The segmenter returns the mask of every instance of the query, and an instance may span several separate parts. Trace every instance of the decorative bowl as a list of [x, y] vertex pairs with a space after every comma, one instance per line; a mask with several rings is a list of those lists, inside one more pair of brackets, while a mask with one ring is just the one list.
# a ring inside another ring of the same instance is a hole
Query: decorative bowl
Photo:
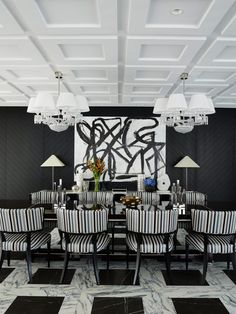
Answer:
[[120, 198], [120, 200], [122, 203], [123, 204], [128, 207], [135, 207], [140, 204], [142, 203], [142, 199], [140, 197], [136, 196], [124, 196]]

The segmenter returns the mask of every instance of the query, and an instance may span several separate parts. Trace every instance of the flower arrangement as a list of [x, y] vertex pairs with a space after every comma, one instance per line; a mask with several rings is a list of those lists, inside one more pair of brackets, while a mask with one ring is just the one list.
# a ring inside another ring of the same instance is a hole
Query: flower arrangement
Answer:
[[155, 179], [150, 178], [146, 178], [145, 180], [144, 178], [144, 182], [145, 190], [149, 192], [152, 192], [156, 190], [156, 185], [157, 183]]
[[94, 178], [95, 182], [95, 187], [94, 191], [97, 192], [99, 191], [99, 183], [101, 174], [104, 172], [105, 168], [105, 163], [103, 159], [99, 158], [94, 158], [94, 161], [90, 160], [88, 160], [87, 165], [88, 169], [92, 171], [93, 173]]

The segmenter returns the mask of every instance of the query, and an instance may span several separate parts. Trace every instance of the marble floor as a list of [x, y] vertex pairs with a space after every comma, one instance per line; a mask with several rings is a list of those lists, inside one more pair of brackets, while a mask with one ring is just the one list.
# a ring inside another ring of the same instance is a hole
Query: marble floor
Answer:
[[[33, 263], [33, 270], [35, 274], [33, 284], [28, 284], [25, 260], [12, 260], [9, 272], [5, 263], [0, 277], [2, 281], [0, 285], [0, 313], [38, 313], [80, 314], [101, 313], [134, 313], [156, 314], [167, 313], [205, 313], [210, 314], [214, 307], [211, 303], [216, 301], [214, 313], [236, 313], [236, 285], [224, 271], [226, 263], [216, 262], [209, 265], [206, 285], [201, 286], [199, 282], [201, 277], [199, 271], [202, 267], [200, 262], [190, 262], [190, 272], [184, 272], [184, 262], [172, 262], [173, 276], [173, 281], [170, 286], [165, 280], [164, 264], [153, 259], [143, 259], [140, 274], [140, 285], [131, 286], [130, 274], [125, 270], [125, 262], [111, 262], [111, 273], [103, 279], [102, 285], [96, 287], [91, 258], [83, 258], [79, 261], [71, 261], [69, 267], [70, 271], [67, 276], [67, 284], [60, 285], [58, 283], [62, 261], [53, 262], [49, 271], [46, 266], [46, 262], [43, 258]], [[33, 305], [35, 300], [43, 305], [45, 298], [39, 299], [33, 297], [51, 297], [49, 304], [54, 304], [52, 309], [47, 304], [43, 311]], [[199, 299], [206, 307], [195, 312], [192, 310], [188, 312], [184, 311], [190, 305], [191, 309], [196, 309]], [[104, 269], [105, 274], [105, 262], [99, 260], [100, 269]], [[115, 311], [114, 301], [124, 310]], [[116, 274], [122, 282], [116, 282], [111, 278]], [[26, 299], [18, 297], [32, 297], [28, 303]], [[135, 265], [132, 261], [129, 268], [134, 269]], [[232, 279], [236, 279], [234, 273], [230, 272]], [[108, 303], [112, 300], [113, 304], [110, 308]], [[106, 307], [99, 311], [103, 303]], [[98, 311], [94, 310], [93, 306], [98, 306]], [[18, 307], [22, 302], [23, 310]], [[139, 302], [139, 308], [134, 309]], [[205, 301], [206, 297], [212, 300]], [[115, 298], [117, 299], [104, 299], [105, 298]]]
[[[69, 262], [69, 268], [63, 285], [58, 284], [63, 264], [63, 259], [51, 262], [51, 269], [46, 268], [47, 263], [43, 256], [34, 259], [33, 266], [33, 284], [28, 284], [27, 270], [25, 260], [12, 260], [9, 268], [5, 262], [0, 273], [0, 314], [101, 314], [170, 314], [174, 313], [181, 314], [223, 314], [227, 313], [236, 314], [236, 274], [232, 271], [225, 271], [227, 262], [215, 262], [209, 263], [206, 281], [204, 285], [200, 285], [201, 279], [202, 264], [200, 258], [193, 259], [189, 264], [189, 271], [185, 271], [184, 259], [172, 262], [172, 279], [168, 278], [164, 263], [154, 258], [143, 258], [141, 266], [138, 286], [131, 286], [135, 267], [135, 261], [130, 261], [130, 270], [126, 270], [126, 261], [110, 261], [110, 271], [106, 271], [106, 261], [99, 259], [100, 279], [102, 285], [96, 286], [91, 257], [83, 257], [79, 260], [73, 260]], [[185, 230], [178, 234], [179, 246], [184, 245]], [[58, 244], [58, 236], [56, 230], [52, 235], [52, 243], [54, 247]]]

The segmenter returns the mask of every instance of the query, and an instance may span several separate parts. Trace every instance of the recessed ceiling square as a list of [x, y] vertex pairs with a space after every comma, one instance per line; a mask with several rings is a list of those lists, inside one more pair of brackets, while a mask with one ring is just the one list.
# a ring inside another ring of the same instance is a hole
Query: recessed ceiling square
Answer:
[[187, 94], [202, 93], [206, 93], [206, 94], [210, 93], [213, 89], [213, 87], [205, 86], [187, 86], [185, 89], [185, 93]]
[[224, 81], [230, 78], [234, 73], [232, 72], [214, 71], [203, 71], [198, 77], [196, 81]]
[[41, 14], [41, 15], [45, 21], [45, 23], [51, 25], [59, 27], [64, 27], [67, 25], [73, 27], [81, 25], [81, 27], [90, 25], [93, 26], [97, 26], [99, 23], [98, 13], [97, 2], [96, 0], [63, 0], [36, 0], [36, 3]]
[[47, 75], [45, 75], [44, 71], [39, 68], [40, 69], [34, 70], [21, 69], [7, 70], [7, 72], [17, 79], [20, 80], [47, 80], [49, 79]]
[[142, 44], [140, 50], [139, 60], [140, 59], [163, 60], [175, 61], [180, 59], [184, 51], [185, 45], [167, 45], [169, 44], [163, 45], [156, 44], [152, 45]]
[[30, 60], [30, 58], [25, 57], [22, 51], [20, 46], [16, 45], [9, 44], [5, 45], [0, 44], [0, 60]]
[[141, 102], [152, 102], [150, 103], [154, 102], [154, 97], [131, 97], [131, 102], [136, 102], [140, 103]]
[[170, 72], [168, 71], [150, 70], [137, 70], [136, 73], [136, 80], [150, 80], [163, 81], [167, 80], [167, 79], [170, 74]]
[[220, 61], [220, 62], [224, 61], [225, 62], [236, 61], [236, 46], [225, 46], [223, 50], [221, 52], [214, 60], [216, 62]]
[[86, 93], [108, 93], [109, 91], [107, 86], [82, 86], [81, 89]]
[[105, 70], [72, 70], [73, 73], [77, 79], [94, 80], [94, 79], [105, 80], [107, 78], [107, 74]]
[[81, 60], [86, 60], [93, 59], [93, 60], [100, 59], [98, 60], [104, 59], [104, 53], [102, 45], [92, 44], [61, 44], [57, 45], [59, 46], [63, 54], [66, 59]]
[[155, 86], [134, 86], [132, 90], [133, 92], [134, 93], [138, 93], [136, 94], [143, 93], [159, 93], [161, 89], [161, 87]]
[[[204, 16], [209, 7], [213, 1], [211, 0], [183, 0], [179, 1], [175, 0], [151, 0], [147, 17], [146, 24], [147, 27], [155, 27], [155, 23], [157, 27], [171, 27], [175, 26], [180, 28], [199, 27]], [[182, 14], [176, 15], [172, 14], [173, 9], [182, 9]]]

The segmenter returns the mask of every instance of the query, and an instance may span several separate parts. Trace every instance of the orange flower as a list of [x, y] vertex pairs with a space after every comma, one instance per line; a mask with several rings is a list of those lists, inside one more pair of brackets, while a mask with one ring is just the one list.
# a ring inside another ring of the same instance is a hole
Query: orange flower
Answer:
[[105, 168], [105, 163], [103, 159], [97, 158], [99, 159], [95, 159], [95, 161], [89, 160], [87, 161], [87, 165], [88, 169], [90, 169], [93, 173], [94, 177], [97, 176], [99, 176], [104, 172]]

